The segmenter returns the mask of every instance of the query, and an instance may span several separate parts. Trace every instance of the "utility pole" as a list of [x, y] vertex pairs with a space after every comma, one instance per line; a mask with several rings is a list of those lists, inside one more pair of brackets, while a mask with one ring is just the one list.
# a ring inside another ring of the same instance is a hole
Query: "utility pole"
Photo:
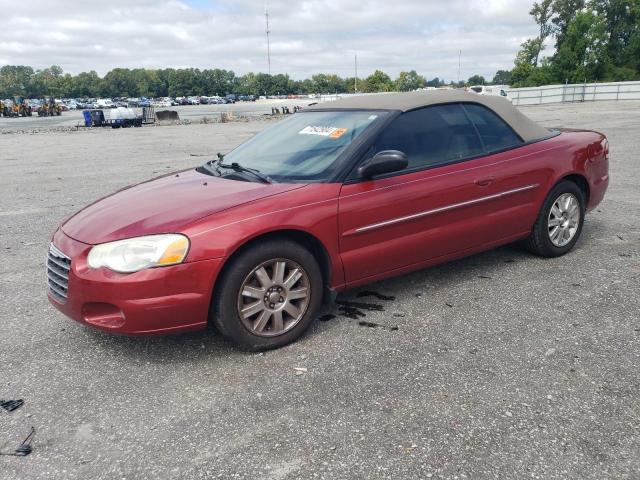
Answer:
[[357, 52], [355, 55], [355, 68], [354, 85], [354, 94], [357, 93]]
[[459, 55], [458, 70], [457, 81], [459, 85], [460, 79], [461, 61], [461, 50], [459, 50]]
[[271, 75], [270, 49], [270, 39], [269, 18], [268, 8], [265, 2], [265, 12], [266, 26], [267, 48], [268, 71], [268, 74]]

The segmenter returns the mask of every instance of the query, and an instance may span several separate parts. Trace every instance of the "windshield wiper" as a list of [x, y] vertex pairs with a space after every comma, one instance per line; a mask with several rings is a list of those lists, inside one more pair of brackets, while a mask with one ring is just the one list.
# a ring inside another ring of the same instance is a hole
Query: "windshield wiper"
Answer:
[[219, 152], [216, 154], [217, 158], [216, 159], [212, 159], [208, 161], [201, 167], [211, 173], [208, 174], [216, 175], [214, 174], [220, 175], [219, 166], [222, 161], [225, 155]]
[[231, 169], [238, 172], [249, 173], [264, 183], [270, 184], [274, 182], [267, 176], [261, 173], [259, 170], [243, 166], [236, 162], [230, 164], [226, 164], [222, 163], [223, 156], [220, 154], [218, 154], [219, 161], [216, 164], [216, 166], [224, 168]]
[[249, 173], [264, 183], [270, 184], [274, 182], [267, 176], [261, 173], [259, 170], [243, 166], [236, 162], [232, 162], [231, 164], [224, 164], [223, 161], [225, 155], [219, 152], [216, 154], [217, 158], [210, 160], [205, 164], [211, 172], [214, 167], [219, 175], [220, 173], [219, 169], [222, 167], [223, 168], [231, 169], [238, 172]]

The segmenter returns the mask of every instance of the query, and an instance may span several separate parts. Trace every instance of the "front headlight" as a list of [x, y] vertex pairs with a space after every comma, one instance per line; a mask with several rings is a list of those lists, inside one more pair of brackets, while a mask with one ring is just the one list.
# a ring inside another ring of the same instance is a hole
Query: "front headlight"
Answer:
[[189, 248], [189, 241], [187, 237], [179, 234], [164, 234], [160, 235], [152, 235], [133, 238], [97, 245], [92, 248], [88, 256], [88, 266], [95, 269], [103, 267], [122, 273], [129, 273], [153, 267], [172, 265], [180, 263], [184, 260]]

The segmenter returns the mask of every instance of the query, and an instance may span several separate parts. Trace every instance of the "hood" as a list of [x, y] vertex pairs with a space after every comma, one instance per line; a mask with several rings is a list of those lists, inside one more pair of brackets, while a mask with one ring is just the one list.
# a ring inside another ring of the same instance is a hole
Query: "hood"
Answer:
[[70, 237], [83, 243], [96, 244], [126, 238], [152, 234], [178, 232], [192, 222], [209, 215], [249, 202], [306, 186], [303, 184], [269, 184], [232, 180], [211, 176], [192, 170], [175, 173], [129, 187], [103, 198], [84, 208], [67, 220], [61, 227], [63, 232]]

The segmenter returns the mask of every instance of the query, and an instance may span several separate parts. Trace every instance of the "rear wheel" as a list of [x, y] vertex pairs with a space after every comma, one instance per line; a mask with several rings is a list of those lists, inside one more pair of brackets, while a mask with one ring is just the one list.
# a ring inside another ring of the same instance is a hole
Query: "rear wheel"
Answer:
[[212, 323], [226, 337], [238, 345], [251, 350], [262, 350], [280, 347], [294, 341], [301, 336], [312, 323], [321, 305], [322, 293], [322, 276], [319, 266], [312, 254], [298, 243], [284, 240], [260, 243], [242, 252], [232, 260], [217, 283], [212, 308]]
[[525, 242], [525, 247], [533, 253], [545, 257], [556, 257], [564, 254], [573, 248], [581, 233], [584, 221], [585, 209], [585, 204], [583, 192], [575, 183], [565, 180], [557, 184], [549, 193], [538, 216], [531, 233]]

